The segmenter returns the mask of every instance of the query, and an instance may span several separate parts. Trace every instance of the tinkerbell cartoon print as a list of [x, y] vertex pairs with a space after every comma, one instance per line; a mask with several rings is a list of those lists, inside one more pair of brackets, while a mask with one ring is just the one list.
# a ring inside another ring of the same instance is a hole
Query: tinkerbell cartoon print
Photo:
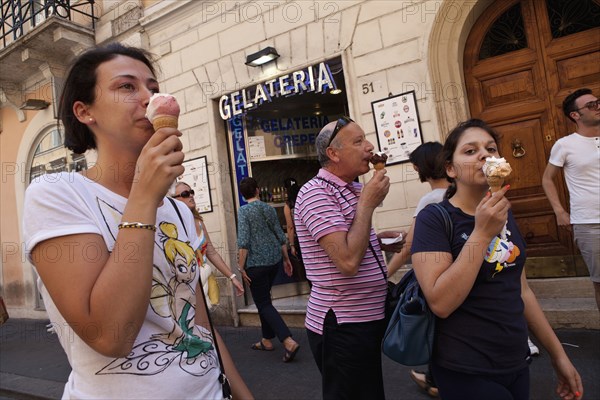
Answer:
[[[168, 333], [153, 334], [133, 347], [132, 352], [126, 357], [115, 359], [96, 373], [101, 374], [124, 374], [149, 375], [158, 373], [169, 367], [179, 367], [193, 375], [203, 375], [214, 368], [219, 368], [213, 345], [213, 339], [209, 330], [194, 323], [195, 310], [196, 286], [198, 282], [198, 263], [195, 252], [189, 242], [180, 239], [180, 230], [173, 222], [163, 221], [158, 224], [158, 240], [154, 244], [162, 255], [161, 259], [166, 261], [164, 266], [153, 265], [153, 281], [148, 312], [153, 313], [154, 317], [171, 326]], [[106, 221], [120, 218], [120, 212], [114, 207], [102, 201], [98, 201]], [[117, 226], [107, 222], [107, 226]]]

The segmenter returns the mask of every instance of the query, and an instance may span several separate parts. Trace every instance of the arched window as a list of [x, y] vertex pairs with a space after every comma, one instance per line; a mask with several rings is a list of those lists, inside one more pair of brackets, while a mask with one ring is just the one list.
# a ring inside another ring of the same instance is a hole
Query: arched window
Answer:
[[495, 21], [486, 34], [480, 49], [479, 55], [479, 59], [482, 60], [522, 49], [527, 47], [527, 40], [520, 3], [518, 3], [505, 12]]
[[65, 171], [79, 171], [87, 169], [87, 161], [85, 155], [77, 154], [71, 152], [63, 146], [64, 138], [62, 131], [57, 128], [52, 128], [45, 131], [40, 135], [40, 139], [35, 150], [30, 168], [30, 182], [34, 180], [35, 178], [48, 173], [53, 173]]
[[553, 38], [559, 38], [580, 32], [600, 26], [600, 6], [595, 0], [579, 0], [575, 1], [569, 0], [548, 0], [546, 1], [550, 26]]

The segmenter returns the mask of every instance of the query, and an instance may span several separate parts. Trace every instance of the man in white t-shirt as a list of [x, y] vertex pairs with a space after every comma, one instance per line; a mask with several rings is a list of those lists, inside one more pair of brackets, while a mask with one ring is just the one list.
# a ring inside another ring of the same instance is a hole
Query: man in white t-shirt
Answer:
[[[591, 279], [594, 285], [596, 302], [600, 311], [600, 103], [597, 97], [593, 95], [591, 90], [583, 88], [578, 90], [567, 96], [563, 103], [563, 112], [572, 121], [577, 124], [577, 131], [558, 140], [554, 145], [551, 151], [550, 158], [542, 179], [542, 185], [556, 215], [558, 225], [569, 229], [572, 224], [575, 241], [589, 270]], [[570, 213], [566, 211], [560, 201], [554, 179], [562, 168], [570, 195]]]

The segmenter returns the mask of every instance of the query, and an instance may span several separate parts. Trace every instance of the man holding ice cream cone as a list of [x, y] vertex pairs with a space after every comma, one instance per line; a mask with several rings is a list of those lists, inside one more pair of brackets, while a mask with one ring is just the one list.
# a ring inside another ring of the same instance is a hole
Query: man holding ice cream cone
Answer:
[[[305, 264], [307, 277], [313, 284], [308, 303], [305, 324], [311, 350], [322, 376], [323, 399], [354, 398], [359, 399], [384, 398], [380, 346], [385, 327], [384, 311], [387, 289], [387, 271], [381, 250], [399, 251], [403, 245], [402, 241], [388, 247], [380, 243], [380, 237], [398, 237], [400, 232], [386, 232], [376, 235], [371, 223], [374, 210], [383, 200], [389, 191], [390, 183], [384, 168], [375, 171], [372, 177], [364, 186], [354, 180], [369, 171], [374, 147], [367, 139], [364, 130], [348, 117], [343, 117], [323, 127], [316, 139], [317, 156], [322, 167], [317, 175], [301, 188], [296, 201], [295, 224]], [[372, 163], [384, 163], [386, 157], [381, 156]]]

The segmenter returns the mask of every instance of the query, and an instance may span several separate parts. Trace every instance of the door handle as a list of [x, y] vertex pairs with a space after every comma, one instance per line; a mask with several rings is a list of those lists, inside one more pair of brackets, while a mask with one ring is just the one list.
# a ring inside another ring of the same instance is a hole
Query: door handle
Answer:
[[525, 148], [523, 147], [521, 142], [519, 139], [515, 138], [511, 143], [513, 152], [512, 153], [515, 159], [516, 158], [520, 158], [524, 156], [525, 156], [526, 152]]

